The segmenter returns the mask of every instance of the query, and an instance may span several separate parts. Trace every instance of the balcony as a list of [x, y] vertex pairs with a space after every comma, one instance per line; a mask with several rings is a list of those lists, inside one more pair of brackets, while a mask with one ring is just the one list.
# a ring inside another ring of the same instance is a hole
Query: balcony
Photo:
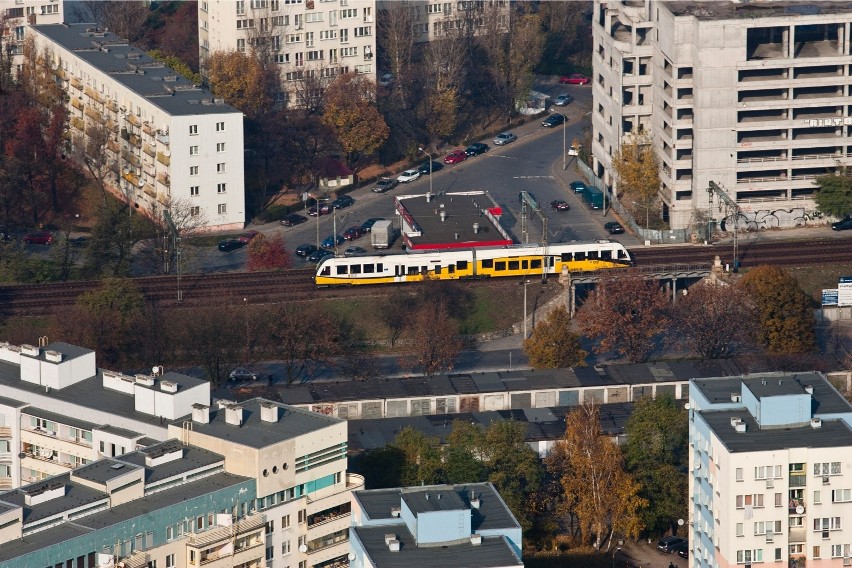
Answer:
[[167, 173], [163, 172], [162, 172], [157, 175], [157, 182], [163, 185], [163, 186], [170, 187], [170, 177]]
[[791, 475], [789, 479], [789, 487], [805, 487], [807, 483], [807, 479], [805, 475]]
[[91, 119], [102, 124], [103, 120], [103, 116], [96, 110], [92, 107], [87, 107], [85, 110], [85, 115]]
[[10, 478], [0, 478], [0, 489], [11, 489], [13, 484], [12, 479]]
[[162, 152], [158, 152], [157, 155], [157, 160], [161, 163], [166, 166], [170, 166], [170, 156]]
[[229, 567], [246, 563], [253, 562], [259, 566], [264, 554], [265, 539], [264, 534], [264, 515], [253, 515], [231, 526], [216, 526], [204, 531], [190, 535], [187, 541], [187, 547], [189, 551], [188, 566], [206, 566], [210, 568]]
[[72, 97], [71, 100], [71, 106], [76, 109], [80, 110], [84, 110], [84, 106], [83, 102], [76, 97]]
[[11, 427], [0, 427], [0, 438], [7, 438], [11, 437], [12, 433], [12, 431]]
[[346, 489], [353, 491], [363, 489], [365, 482], [365, 478], [360, 475], [352, 473], [346, 473]]
[[146, 144], [143, 145], [143, 152], [144, 152], [149, 156], [153, 158], [156, 156], [156, 151], [153, 147], [146, 143]]
[[807, 538], [807, 530], [803, 527], [791, 527], [789, 530], [789, 544], [798, 543], [802, 543], [806, 542]]
[[310, 554], [316, 553], [341, 543], [348, 542], [349, 538], [349, 533], [348, 528], [345, 528], [329, 535], [307, 542], [307, 553]]
[[788, 510], [790, 514], [804, 514], [806, 511], [806, 507], [804, 499], [789, 499]]
[[83, 91], [83, 87], [82, 83], [80, 79], [75, 77], [71, 79], [70, 83], [73, 88]]

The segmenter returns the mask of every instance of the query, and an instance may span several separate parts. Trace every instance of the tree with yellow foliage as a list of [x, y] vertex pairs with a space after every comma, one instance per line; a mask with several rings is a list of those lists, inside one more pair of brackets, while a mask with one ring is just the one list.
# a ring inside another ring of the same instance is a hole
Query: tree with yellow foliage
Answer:
[[331, 129], [346, 156], [349, 167], [354, 169], [360, 159], [378, 151], [389, 137], [389, 129], [375, 103], [375, 83], [355, 74], [347, 74], [339, 77], [328, 89], [326, 103], [322, 118], [322, 123]]

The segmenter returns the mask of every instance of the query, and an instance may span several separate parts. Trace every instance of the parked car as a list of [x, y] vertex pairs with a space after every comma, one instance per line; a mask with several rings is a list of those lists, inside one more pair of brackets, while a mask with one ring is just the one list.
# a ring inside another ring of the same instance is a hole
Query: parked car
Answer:
[[422, 174], [416, 169], [410, 169], [404, 171], [397, 177], [397, 181], [401, 183], [408, 183], [417, 180]]
[[[319, 216], [330, 214], [332, 210], [332, 206], [328, 203], [324, 203], [319, 205]], [[312, 207], [308, 210], [309, 216], [316, 217], [318, 209], [316, 205]]]
[[341, 195], [334, 200], [331, 204], [334, 209], [340, 209], [348, 207], [354, 204], [355, 200], [351, 196], [347, 195]]
[[578, 181], [574, 181], [570, 183], [570, 186], [574, 193], [581, 193], [585, 190], [586, 186], [583, 182]]
[[316, 246], [312, 244], [300, 244], [295, 250], [295, 255], [302, 257], [307, 257], [317, 250]]
[[256, 380], [260, 375], [255, 372], [242, 367], [236, 367], [229, 375], [229, 379], [233, 381], [241, 381]]
[[564, 76], [560, 77], [559, 82], [561, 84], [568, 84], [585, 85], [590, 83], [591, 79], [581, 74], [575, 74], [577, 73]]
[[852, 229], [852, 218], [848, 217], [840, 221], [836, 222], [831, 225], [832, 230], [839, 231]]
[[558, 211], [570, 211], [570, 205], [566, 201], [562, 200], [554, 200], [550, 202], [552, 208]]
[[671, 553], [675, 552], [675, 547], [681, 543], [687, 542], [685, 538], [674, 536], [666, 536], [658, 541], [657, 549], [662, 552]]
[[255, 230], [251, 230], [244, 233], [237, 237], [237, 239], [244, 244], [247, 244], [259, 234], [259, 232]]
[[9, 229], [4, 225], [0, 225], [0, 241], [4, 242], [11, 241], [13, 237]]
[[386, 73], [381, 75], [378, 81], [378, 84], [385, 87], [389, 86], [393, 83], [394, 79], [394, 75], [390, 73]]
[[563, 114], [554, 113], [547, 118], [541, 123], [543, 127], [554, 127], [562, 124], [565, 122], [565, 118]]
[[344, 256], [347, 257], [360, 256], [358, 255], [366, 254], [367, 251], [363, 248], [358, 246], [351, 246], [346, 248], [344, 252]]
[[307, 260], [312, 263], [318, 263], [324, 258], [328, 256], [332, 256], [334, 255], [333, 251], [324, 249], [317, 249], [307, 257]]
[[391, 178], [383, 177], [378, 180], [372, 191], [378, 193], [383, 193], [392, 189], [398, 185], [398, 181]]
[[352, 226], [345, 230], [342, 236], [346, 240], [354, 240], [359, 238], [365, 235], [366, 231], [360, 226]]
[[489, 149], [488, 145], [483, 143], [475, 143], [468, 146], [465, 150], [465, 154], [470, 157], [479, 155], [484, 153], [488, 151]]
[[384, 220], [384, 218], [369, 218], [362, 223], [361, 228], [367, 233], [371, 232], [373, 225], [378, 221]]
[[343, 244], [344, 240], [343, 236], [338, 234], [339, 235], [330, 235], [325, 238], [321, 243], [321, 247], [325, 249], [332, 249], [335, 245]]
[[301, 215], [297, 214], [290, 214], [281, 219], [281, 224], [286, 227], [290, 227], [298, 225], [307, 221], [307, 218]]
[[573, 102], [574, 98], [569, 94], [561, 94], [555, 98], [554, 103], [557, 106], [565, 106]]
[[678, 547], [676, 551], [677, 555], [683, 558], [689, 558], [689, 547], [687, 542], [684, 542], [682, 546]]
[[76, 237], [68, 237], [68, 243], [71, 247], [80, 248], [87, 246], [89, 241], [89, 237], [83, 236]]
[[431, 173], [441, 170], [443, 166], [440, 162], [431, 162], [431, 168], [429, 161], [422, 163], [417, 169], [421, 175], [431, 175]]
[[229, 252], [243, 247], [246, 243], [239, 240], [235, 238], [231, 238], [223, 240], [218, 243], [218, 250], [224, 252]]
[[444, 159], [444, 163], [449, 164], [455, 164], [459, 163], [463, 161], [468, 157], [464, 150], [457, 149], [447, 155]]
[[621, 234], [625, 232], [624, 227], [620, 223], [612, 221], [605, 223], [604, 228], [611, 234]]
[[53, 240], [53, 234], [47, 231], [36, 231], [38, 232], [27, 233], [23, 238], [23, 242], [27, 244], [35, 244], [48, 245], [52, 244]]
[[504, 132], [499, 134], [494, 138], [493, 143], [499, 146], [508, 144], [517, 140], [517, 136], [513, 133], [509, 132]]

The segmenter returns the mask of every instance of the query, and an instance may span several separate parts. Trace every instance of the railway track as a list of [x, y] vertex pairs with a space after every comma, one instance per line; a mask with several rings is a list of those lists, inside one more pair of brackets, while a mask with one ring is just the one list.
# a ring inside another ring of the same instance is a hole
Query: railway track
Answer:
[[[214, 300], [246, 301], [253, 304], [286, 301], [303, 301], [387, 294], [388, 286], [373, 286], [317, 289], [312, 282], [313, 269], [293, 269], [285, 271], [245, 273], [192, 274], [181, 277], [179, 288], [176, 276], [137, 277], [134, 282], [147, 301], [166, 307], [185, 306], [199, 306]], [[765, 264], [788, 266], [848, 262], [852, 262], [852, 241], [845, 239], [815, 239], [803, 241], [776, 241], [742, 244], [739, 249], [740, 265], [745, 268]], [[0, 315], [48, 315], [73, 305], [81, 294], [92, 291], [100, 285], [100, 281], [76, 281], [45, 284], [0, 286]], [[729, 244], [639, 248], [630, 250], [638, 266], [711, 265], [717, 255], [725, 265], [733, 262], [733, 247]], [[483, 279], [477, 285], [490, 282]], [[182, 298], [178, 302], [178, 289]]]

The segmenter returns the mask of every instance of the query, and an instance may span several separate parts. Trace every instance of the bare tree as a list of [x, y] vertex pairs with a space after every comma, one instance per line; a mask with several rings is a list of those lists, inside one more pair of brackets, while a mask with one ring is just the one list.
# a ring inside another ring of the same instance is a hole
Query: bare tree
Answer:
[[118, 2], [108, 2], [100, 0], [85, 0], [73, 3], [70, 11], [78, 21], [95, 23], [108, 29], [119, 37], [131, 40], [140, 37], [144, 29], [143, 24], [148, 15], [147, 3], [139, 0], [126, 0]]
[[386, 2], [377, 19], [377, 25], [379, 37], [379, 44], [383, 47], [382, 56], [382, 64], [396, 77], [392, 87], [394, 96], [398, 96], [402, 104], [406, 106], [409, 96], [408, 87], [412, 62], [412, 55], [414, 42], [413, 29], [414, 24], [411, 14], [412, 7], [402, 2]]
[[435, 304], [424, 304], [415, 310], [411, 316], [411, 328], [412, 350], [406, 361], [408, 368], [413, 371], [431, 375], [449, 371], [454, 367], [455, 361], [461, 351], [462, 343], [458, 335], [457, 325], [452, 320], [444, 303]]

